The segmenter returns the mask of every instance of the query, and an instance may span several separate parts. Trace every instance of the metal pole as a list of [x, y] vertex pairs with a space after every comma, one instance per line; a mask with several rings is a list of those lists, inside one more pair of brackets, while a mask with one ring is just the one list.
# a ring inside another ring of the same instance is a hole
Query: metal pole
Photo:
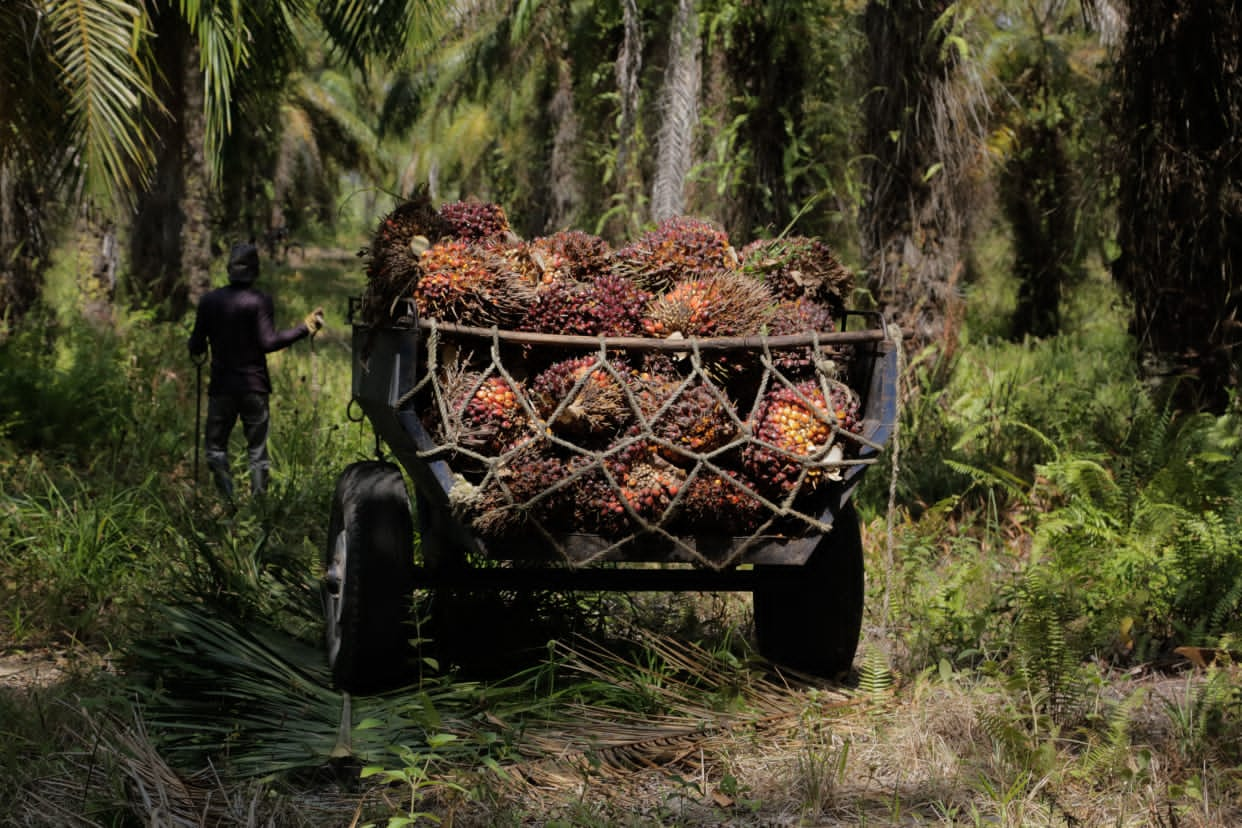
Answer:
[[193, 482], [197, 485], [199, 477], [199, 462], [201, 435], [201, 406], [203, 365], [205, 361], [205, 355], [193, 358], [196, 368], [196, 395], [195, 418], [193, 477]]

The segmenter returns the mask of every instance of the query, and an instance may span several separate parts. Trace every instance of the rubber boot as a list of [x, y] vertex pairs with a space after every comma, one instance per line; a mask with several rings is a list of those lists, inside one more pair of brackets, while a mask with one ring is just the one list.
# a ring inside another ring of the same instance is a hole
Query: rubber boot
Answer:
[[252, 494], [257, 496], [265, 494], [270, 478], [270, 473], [268, 468], [253, 468], [250, 473], [251, 487]]

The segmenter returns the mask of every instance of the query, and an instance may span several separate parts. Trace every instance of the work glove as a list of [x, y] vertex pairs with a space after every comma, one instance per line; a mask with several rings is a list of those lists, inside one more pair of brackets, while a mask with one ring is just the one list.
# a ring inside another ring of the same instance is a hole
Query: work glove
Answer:
[[304, 323], [312, 336], [325, 326], [324, 309], [320, 307], [307, 314], [304, 319]]

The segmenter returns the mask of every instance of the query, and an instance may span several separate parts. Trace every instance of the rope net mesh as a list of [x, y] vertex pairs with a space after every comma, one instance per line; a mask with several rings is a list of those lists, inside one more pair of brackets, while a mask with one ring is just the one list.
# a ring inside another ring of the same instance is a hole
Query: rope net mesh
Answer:
[[755, 347], [706, 350], [702, 341], [690, 338], [677, 350], [619, 347], [600, 337], [594, 346], [514, 343], [493, 329], [489, 338], [460, 336], [431, 321], [424, 331], [418, 382], [398, 405], [411, 404], [437, 445], [419, 454], [423, 461], [446, 460], [456, 481], [448, 496], [457, 517], [488, 545], [538, 538], [573, 566], [626, 557], [627, 551], [654, 544], [678, 559], [719, 570], [736, 564], [745, 551], [770, 541], [824, 533], [831, 493], [850, 467], [872, 463], [881, 447], [862, 436], [860, 388], [868, 377], [859, 369], [869, 345], [831, 343], [832, 334], [815, 335], [808, 346], [777, 348], [762, 336]]

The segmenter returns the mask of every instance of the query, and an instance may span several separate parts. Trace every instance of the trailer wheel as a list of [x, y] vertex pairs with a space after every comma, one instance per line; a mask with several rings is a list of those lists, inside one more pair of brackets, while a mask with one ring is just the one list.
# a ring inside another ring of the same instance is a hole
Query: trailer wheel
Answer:
[[761, 654], [775, 663], [819, 677], [839, 678], [850, 671], [861, 633], [864, 596], [863, 552], [857, 515], [852, 504], [847, 504], [836, 518], [832, 531], [820, 541], [805, 564], [798, 566], [759, 566], [758, 581], [753, 593], [753, 609], [757, 644]]
[[352, 464], [339, 476], [332, 504], [324, 558], [325, 572], [321, 590], [325, 617], [327, 657], [335, 685], [343, 690], [362, 693], [385, 689], [400, 683], [408, 674], [410, 650], [408, 624], [411, 614], [414, 583], [413, 527], [408, 496], [399, 468], [388, 462], [368, 461]]

